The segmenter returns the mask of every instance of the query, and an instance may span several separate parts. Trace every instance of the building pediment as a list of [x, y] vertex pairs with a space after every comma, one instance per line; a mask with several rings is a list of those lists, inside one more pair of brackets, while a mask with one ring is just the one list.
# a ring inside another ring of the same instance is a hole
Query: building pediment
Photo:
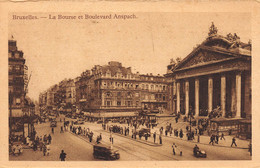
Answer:
[[176, 70], [191, 68], [197, 66], [201, 66], [207, 64], [219, 62], [232, 59], [236, 57], [231, 55], [215, 52], [217, 51], [212, 51], [209, 49], [204, 49], [200, 47], [196, 49], [192, 52], [192, 53], [179, 63], [175, 69]]

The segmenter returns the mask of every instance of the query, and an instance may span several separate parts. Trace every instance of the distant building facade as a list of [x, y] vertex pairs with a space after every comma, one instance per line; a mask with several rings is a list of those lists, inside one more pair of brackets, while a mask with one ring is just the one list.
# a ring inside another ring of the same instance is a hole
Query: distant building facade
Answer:
[[90, 112], [93, 113], [94, 117], [106, 117], [127, 116], [131, 116], [136, 115], [137, 112], [145, 108], [150, 109], [159, 109], [157, 108], [166, 109], [167, 107], [167, 102], [168, 98], [167, 91], [167, 82], [165, 78], [161, 76], [145, 75], [141, 75], [138, 73], [133, 73], [130, 67], [127, 68], [122, 66], [122, 64], [118, 62], [111, 61], [106, 65], [102, 66], [98, 65], [94, 66], [91, 70], [92, 71], [88, 70], [82, 73], [81, 76], [76, 79], [76, 97], [77, 103], [82, 111]]

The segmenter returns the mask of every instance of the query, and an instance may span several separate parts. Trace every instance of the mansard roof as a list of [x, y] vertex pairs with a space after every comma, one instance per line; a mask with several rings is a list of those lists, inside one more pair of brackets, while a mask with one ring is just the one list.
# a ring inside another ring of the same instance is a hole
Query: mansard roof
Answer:
[[115, 75], [117, 74], [115, 73], [122, 73], [122, 75], [126, 76], [128, 74], [132, 74], [131, 69], [132, 68], [121, 67], [123, 66], [117, 66], [105, 65], [103, 66], [102, 66], [101, 70], [103, 74], [108, 73], [106, 72], [110, 72], [112, 76]]

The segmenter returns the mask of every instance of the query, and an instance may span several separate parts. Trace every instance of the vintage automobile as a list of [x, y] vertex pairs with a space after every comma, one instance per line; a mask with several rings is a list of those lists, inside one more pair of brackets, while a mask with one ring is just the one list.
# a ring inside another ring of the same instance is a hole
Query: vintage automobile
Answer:
[[149, 137], [151, 135], [150, 130], [149, 128], [142, 128], [139, 130], [137, 130], [137, 134], [139, 135], [140, 133], [142, 137], [143, 136], [146, 134], [148, 134]]
[[116, 160], [120, 158], [120, 154], [119, 154], [118, 150], [111, 149], [111, 147], [107, 145], [101, 144], [97, 144], [93, 146], [93, 155], [95, 159], [111, 160]]
[[102, 124], [103, 122], [103, 120], [99, 120], [98, 119], [97, 124]]
[[207, 156], [206, 152], [202, 150], [198, 149], [197, 151], [193, 150], [193, 155], [198, 158], [206, 158]]
[[51, 121], [50, 126], [51, 127], [57, 127], [57, 121]]
[[75, 122], [74, 123], [75, 125], [79, 125], [84, 124], [84, 120], [80, 119]]

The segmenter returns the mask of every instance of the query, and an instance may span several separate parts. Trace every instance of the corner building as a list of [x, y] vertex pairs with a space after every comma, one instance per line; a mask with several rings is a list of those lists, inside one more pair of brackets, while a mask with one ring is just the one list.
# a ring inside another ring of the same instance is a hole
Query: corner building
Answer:
[[82, 73], [81, 76], [76, 79], [76, 98], [77, 106], [83, 111], [89, 113], [90, 117], [98, 118], [105, 117], [111, 118], [116, 117], [125, 117], [136, 116], [138, 111], [145, 107], [151, 110], [160, 108], [165, 109], [167, 108], [167, 85], [166, 80], [163, 76], [144, 75], [140, 75], [138, 72], [134, 74], [131, 70], [131, 66], [127, 68], [122, 66], [120, 62], [111, 61], [106, 65], [102, 66], [98, 65], [94, 66], [91, 71], [89, 70]]

